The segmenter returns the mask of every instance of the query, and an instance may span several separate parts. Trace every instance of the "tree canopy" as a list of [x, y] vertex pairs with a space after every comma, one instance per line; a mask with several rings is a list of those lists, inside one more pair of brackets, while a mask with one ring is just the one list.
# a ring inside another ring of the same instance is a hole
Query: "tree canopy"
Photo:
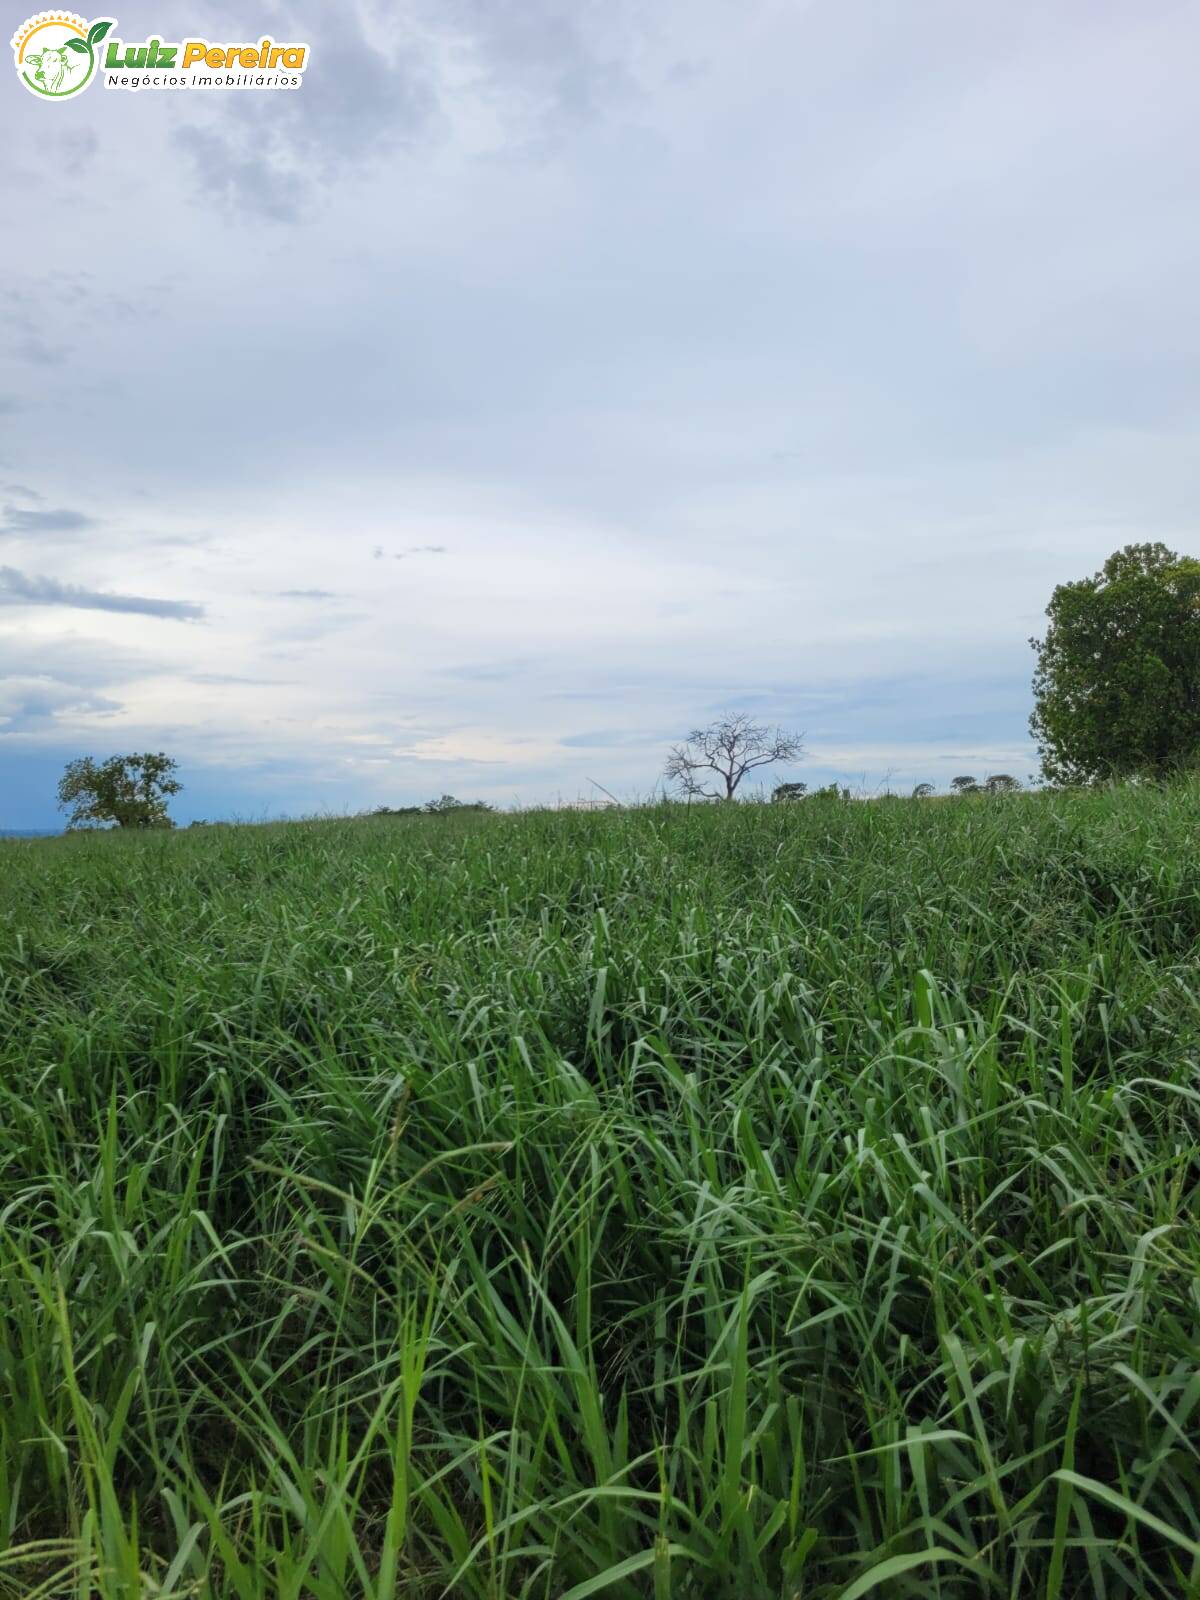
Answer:
[[182, 785], [175, 776], [178, 764], [163, 752], [114, 756], [98, 764], [87, 756], [68, 763], [58, 786], [59, 809], [70, 812], [68, 828], [109, 825], [146, 828], [175, 826], [167, 813], [167, 798], [181, 791]]
[[1056, 587], [1046, 612], [1049, 622], [1044, 638], [1030, 641], [1038, 656], [1034, 680], [1035, 707], [1030, 721], [1046, 777], [1055, 782], [1088, 782], [1111, 776], [1164, 776], [1194, 757], [1200, 744], [1200, 561], [1179, 555], [1160, 543], [1132, 544], [1113, 554], [1094, 576]]
[[747, 772], [773, 764], [795, 762], [803, 752], [801, 735], [757, 724], [746, 713], [735, 713], [722, 718], [706, 727], [694, 729], [683, 743], [672, 747], [664, 769], [665, 776], [678, 784], [682, 793], [689, 798], [732, 800]]

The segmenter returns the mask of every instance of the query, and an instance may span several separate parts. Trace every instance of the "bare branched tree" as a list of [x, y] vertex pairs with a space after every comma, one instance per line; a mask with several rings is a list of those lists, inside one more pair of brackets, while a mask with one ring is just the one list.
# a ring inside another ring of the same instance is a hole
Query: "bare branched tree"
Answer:
[[672, 748], [664, 768], [667, 779], [676, 782], [686, 797], [732, 800], [742, 779], [750, 771], [773, 764], [795, 762], [803, 753], [802, 736], [756, 724], [743, 712], [720, 719], [705, 728], [692, 730], [685, 742]]

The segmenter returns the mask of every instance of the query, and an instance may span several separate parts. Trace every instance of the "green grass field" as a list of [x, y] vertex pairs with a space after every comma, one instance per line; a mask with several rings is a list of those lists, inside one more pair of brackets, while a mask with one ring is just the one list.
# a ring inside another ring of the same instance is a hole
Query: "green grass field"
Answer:
[[258, 1600], [627, 1597], [1197, 1597], [1200, 1586], [1200, 787], [1000, 799], [328, 822], [0, 844], [0, 1595]]

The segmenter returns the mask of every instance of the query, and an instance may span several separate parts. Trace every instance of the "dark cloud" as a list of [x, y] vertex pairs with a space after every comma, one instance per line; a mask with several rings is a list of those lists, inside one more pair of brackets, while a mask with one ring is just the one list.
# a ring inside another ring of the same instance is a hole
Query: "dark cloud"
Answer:
[[66, 358], [66, 347], [51, 345], [39, 335], [31, 333], [18, 338], [12, 345], [13, 353], [18, 357], [34, 365], [49, 367], [62, 365]]
[[194, 603], [92, 591], [54, 579], [25, 574], [12, 567], [4, 566], [0, 568], [0, 605], [39, 605], [147, 615], [178, 620], [193, 620], [204, 616], [204, 608]]
[[[79, 332], [80, 319], [128, 318], [145, 313], [147, 299], [160, 297], [160, 285], [139, 286], [136, 298], [123, 291], [99, 285], [94, 274], [85, 270], [54, 269], [38, 277], [30, 276], [12, 285], [2, 297], [10, 308], [4, 320], [18, 336], [32, 338], [36, 343], [45, 342], [48, 333], [64, 336]], [[54, 344], [52, 348], [54, 363], [74, 347]], [[96, 149], [94, 135], [83, 136], [84, 147]]]
[[388, 552], [380, 545], [374, 546], [372, 552], [373, 558], [377, 560], [382, 559], [390, 553], [395, 560], [403, 560], [410, 556], [423, 553], [440, 554], [448, 553], [448, 547], [440, 544], [411, 545], [398, 552]]
[[84, 637], [72, 631], [59, 636], [49, 647], [45, 638], [15, 630], [4, 630], [0, 635], [0, 678], [50, 679], [58, 683], [91, 691], [160, 676], [171, 669], [171, 664], [146, 652], [108, 641]]
[[566, 126], [599, 117], [615, 104], [627, 103], [635, 94], [635, 82], [624, 58], [632, 50], [611, 5], [585, 0], [527, 0], [520, 5], [497, 5], [494, 0], [441, 0], [427, 6], [431, 23], [469, 49], [491, 98], [508, 102], [511, 119], [523, 121], [531, 138], [545, 140]]
[[629, 30], [618, 27], [614, 43], [611, 7], [583, 0], [526, 0], [522, 5], [498, 5], [492, 0], [420, 0], [406, 26], [378, 29], [387, 12], [367, 32], [350, 10], [308, 3], [289, 6], [287, 33], [311, 44], [311, 60], [300, 89], [291, 93], [224, 96], [212, 115], [175, 129], [172, 142], [191, 160], [199, 186], [219, 201], [273, 222], [296, 222], [308, 213], [316, 188], [361, 165], [449, 130], [465, 99], [461, 78], [441, 83], [441, 64], [449, 55], [470, 67], [470, 96], [506, 125], [517, 149], [537, 150], [562, 132], [631, 101], [637, 86], [625, 60], [635, 53]]
[[[171, 136], [176, 146], [191, 160], [200, 187], [219, 203], [233, 203], [258, 217], [275, 222], [297, 222], [310, 189], [308, 179], [288, 173], [248, 137], [243, 145], [238, 128], [186, 126], [174, 130]], [[267, 140], [268, 150], [280, 141]]]
[[396, 60], [378, 47], [390, 43], [365, 33], [350, 10], [313, 5], [289, 7], [287, 31], [291, 37], [310, 41], [313, 59], [300, 90], [284, 93], [222, 97], [208, 120], [179, 127], [171, 137], [193, 164], [200, 188], [219, 201], [274, 222], [298, 221], [308, 209], [314, 185], [421, 136], [427, 129], [438, 106], [424, 62], [409, 53]]
[[106, 715], [122, 710], [121, 703], [79, 685], [65, 684], [48, 676], [0, 677], [0, 735], [15, 733], [48, 721], [57, 715], [64, 713]]
[[[13, 533], [35, 533], [78, 532], [97, 526], [99, 520], [85, 513], [64, 508], [41, 510], [12, 506], [6, 506], [4, 513], [5, 520], [1, 531]], [[12, 492], [19, 492], [14, 485]], [[31, 495], [31, 490], [22, 492]]]
[[22, 310], [8, 314], [6, 320], [11, 330], [10, 349], [15, 356], [32, 364], [45, 367], [62, 365], [68, 352], [67, 346], [51, 342], [45, 337], [43, 328], [34, 315]]
[[59, 132], [55, 141], [64, 166], [77, 174], [91, 166], [99, 149], [99, 139], [94, 130], [86, 128], [74, 128]]

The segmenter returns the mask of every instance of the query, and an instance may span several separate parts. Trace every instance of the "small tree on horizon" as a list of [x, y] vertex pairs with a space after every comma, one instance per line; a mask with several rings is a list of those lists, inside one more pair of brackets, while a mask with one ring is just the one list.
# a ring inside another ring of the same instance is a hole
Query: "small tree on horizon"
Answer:
[[425, 814], [445, 814], [457, 811], [490, 811], [494, 808], [488, 802], [478, 801], [464, 802], [449, 794], [444, 794], [439, 798], [428, 801], [421, 809]]
[[950, 784], [951, 791], [959, 795], [970, 794], [979, 792], [979, 785], [976, 779], [970, 775], [960, 775], [951, 779]]
[[735, 713], [691, 732], [685, 741], [671, 748], [664, 770], [667, 779], [677, 783], [685, 797], [731, 801], [747, 772], [774, 764], [795, 762], [803, 754], [802, 735], [757, 724], [745, 713]]
[[1010, 774], [1000, 773], [990, 775], [985, 779], [984, 788], [989, 794], [1014, 793], [1020, 791], [1022, 787], [1020, 780]]
[[772, 793], [771, 798], [773, 803], [784, 803], [797, 801], [803, 798], [807, 792], [808, 786], [803, 782], [786, 782], [776, 786]]
[[70, 811], [67, 829], [111, 825], [123, 828], [170, 828], [175, 825], [167, 812], [167, 798], [182, 791], [182, 785], [175, 776], [177, 762], [162, 752], [114, 756], [98, 764], [89, 756], [68, 763], [57, 789], [59, 810]]

